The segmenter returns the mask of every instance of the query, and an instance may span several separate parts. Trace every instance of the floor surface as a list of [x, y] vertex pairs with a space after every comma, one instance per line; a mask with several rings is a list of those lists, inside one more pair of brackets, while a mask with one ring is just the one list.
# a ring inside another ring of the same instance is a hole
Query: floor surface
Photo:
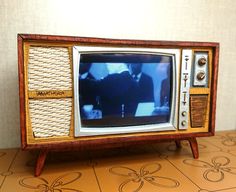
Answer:
[[181, 149], [176, 149], [174, 142], [159, 143], [152, 145], [148, 145], [117, 149], [104, 150], [85, 152], [73, 152], [53, 153], [49, 154], [43, 173], [40, 177], [34, 177], [33, 174], [34, 165], [37, 153], [31, 152], [23, 152], [19, 149], [5, 149], [0, 150], [0, 192], [214, 192], [236, 192], [236, 131], [232, 132], [218, 132], [215, 137], [198, 138], [200, 156], [198, 160], [193, 159], [188, 142], [183, 141]]

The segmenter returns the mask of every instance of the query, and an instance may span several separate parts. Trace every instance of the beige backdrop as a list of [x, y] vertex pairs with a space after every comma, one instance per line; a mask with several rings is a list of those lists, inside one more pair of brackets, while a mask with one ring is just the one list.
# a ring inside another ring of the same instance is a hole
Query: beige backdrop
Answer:
[[220, 65], [218, 91], [217, 111], [216, 130], [223, 130], [236, 129], [236, 39], [236, 0], [116, 0], [82, 0], [0, 0], [0, 148], [13, 147], [20, 147], [19, 111], [17, 61], [17, 33], [26, 33], [49, 34], [81, 36], [134, 39], [161, 40], [213, 41], [220, 42]]

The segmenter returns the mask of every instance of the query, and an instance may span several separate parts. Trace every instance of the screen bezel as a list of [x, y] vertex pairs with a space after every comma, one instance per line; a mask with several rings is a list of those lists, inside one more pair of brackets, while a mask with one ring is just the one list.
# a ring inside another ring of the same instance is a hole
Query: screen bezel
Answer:
[[[177, 129], [178, 102], [178, 96], [179, 80], [178, 73], [179, 75], [180, 58], [180, 49], [166, 49], [150, 48], [116, 47], [107, 47], [85, 46], [73, 46], [73, 65], [74, 93], [74, 137], [86, 136], [107, 135], [115, 134], [134, 133], [146, 132], [167, 131], [172, 131]], [[173, 61], [172, 72], [172, 87], [171, 94], [172, 92], [171, 103], [171, 107], [170, 118], [169, 122], [165, 123], [154, 124], [144, 125], [126, 126], [106, 127], [107, 128], [96, 127], [86, 128], [81, 126], [80, 112], [79, 107], [79, 95], [78, 91], [79, 83], [78, 81], [79, 77], [79, 68], [80, 54], [85, 53], [110, 53], [108, 52], [117, 53], [128, 53], [153, 54], [167, 56], [171, 56]]]

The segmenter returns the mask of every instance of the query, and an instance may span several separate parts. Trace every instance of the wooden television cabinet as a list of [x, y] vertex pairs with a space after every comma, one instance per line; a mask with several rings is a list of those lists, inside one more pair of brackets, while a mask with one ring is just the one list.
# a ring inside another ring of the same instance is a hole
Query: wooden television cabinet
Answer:
[[[20, 104], [20, 116], [21, 139], [22, 150], [39, 150], [39, 154], [35, 168], [35, 176], [40, 176], [48, 151], [71, 150], [75, 149], [84, 150], [95, 148], [108, 148], [171, 140], [176, 142], [177, 147], [180, 147], [180, 140], [188, 140], [190, 144], [194, 158], [198, 158], [198, 148], [196, 137], [214, 136], [215, 128], [216, 98], [217, 92], [217, 81], [219, 50], [219, 44], [210, 42], [189, 42], [167, 41], [128, 40], [62, 36], [27, 34], [18, 34], [18, 41], [19, 88]], [[113, 48], [116, 50], [137, 50], [141, 49], [146, 50], [155, 50], [164, 51], [175, 50], [178, 54], [174, 55], [177, 63], [175, 71], [175, 82], [177, 82], [175, 88], [176, 93], [172, 101], [175, 101], [175, 129], [160, 131], [147, 131], [127, 132], [93, 135], [75, 136], [75, 132], [78, 128], [78, 125], [75, 126], [75, 100], [74, 85], [75, 81], [74, 68], [74, 54], [73, 49], [76, 47], [88, 47]], [[188, 86], [185, 92], [184, 88], [186, 81]], [[191, 67], [187, 74], [187, 65]]]

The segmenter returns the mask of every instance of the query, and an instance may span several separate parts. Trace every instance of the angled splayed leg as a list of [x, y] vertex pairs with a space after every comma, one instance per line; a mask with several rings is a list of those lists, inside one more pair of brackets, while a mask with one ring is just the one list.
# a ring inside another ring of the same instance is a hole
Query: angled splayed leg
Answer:
[[195, 137], [193, 138], [188, 139], [189, 143], [191, 147], [192, 153], [194, 158], [197, 159], [199, 157], [198, 144], [196, 138]]
[[181, 145], [181, 141], [179, 140], [175, 140], [176, 148], [178, 149], [182, 147]]
[[35, 175], [36, 177], [40, 175], [43, 169], [44, 165], [48, 152], [49, 151], [45, 149], [41, 149], [43, 150], [40, 150], [37, 160], [35, 167]]

